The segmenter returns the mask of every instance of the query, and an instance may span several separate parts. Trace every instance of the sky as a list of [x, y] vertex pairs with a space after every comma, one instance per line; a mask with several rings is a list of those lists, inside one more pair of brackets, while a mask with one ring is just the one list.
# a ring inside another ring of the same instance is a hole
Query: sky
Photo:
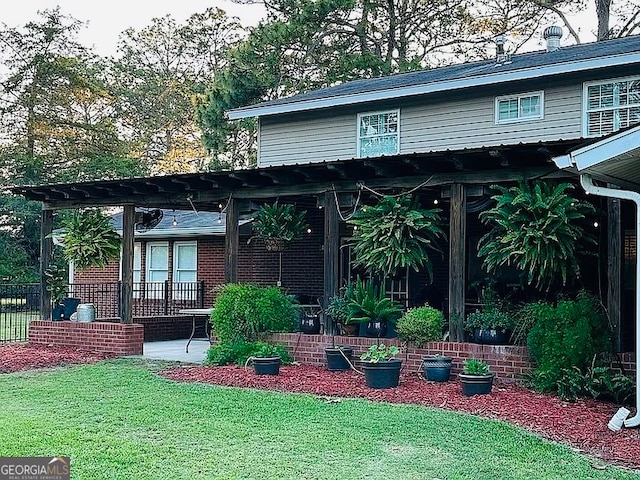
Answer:
[[[94, 46], [97, 54], [106, 56], [115, 55], [119, 33], [130, 27], [139, 30], [149, 25], [152, 18], [170, 14], [179, 24], [193, 14], [202, 12], [208, 7], [217, 7], [227, 12], [228, 16], [237, 16], [244, 26], [256, 25], [265, 14], [264, 6], [260, 3], [235, 3], [230, 0], [111, 0], [104, 1], [87, 0], [18, 0], [4, 5], [0, 15], [0, 22], [12, 27], [18, 27], [38, 18], [36, 13], [41, 10], [50, 9], [60, 5], [62, 13], [70, 15], [89, 24], [80, 32], [79, 39], [85, 46]], [[583, 42], [590, 42], [596, 40], [590, 33], [595, 29], [594, 14], [590, 12], [583, 12], [579, 17], [579, 22], [575, 25], [580, 28], [580, 36]], [[542, 48], [542, 42], [538, 42], [538, 46], [532, 49]]]
[[0, 22], [12, 27], [22, 26], [30, 21], [38, 19], [37, 12], [47, 9], [52, 9], [59, 5], [62, 13], [88, 23], [79, 35], [79, 40], [86, 46], [94, 45], [96, 53], [107, 56], [115, 54], [119, 33], [130, 27], [139, 30], [150, 24], [152, 18], [164, 16], [169, 13], [179, 24], [193, 14], [203, 12], [209, 7], [217, 7], [227, 12], [228, 16], [237, 16], [244, 26], [256, 25], [266, 12], [262, 4], [246, 4], [234, 3], [229, 0], [110, 0], [103, 1], [89, 0], [20, 0], [4, 3], [0, 15]]

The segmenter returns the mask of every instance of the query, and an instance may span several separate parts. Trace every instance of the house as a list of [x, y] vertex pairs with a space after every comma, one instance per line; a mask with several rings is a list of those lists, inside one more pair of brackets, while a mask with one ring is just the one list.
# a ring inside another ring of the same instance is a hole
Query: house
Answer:
[[[357, 205], [371, 201], [377, 193], [414, 190], [423, 203], [442, 207], [449, 226], [449, 244], [445, 255], [434, 264], [434, 285], [440, 292], [450, 320], [451, 339], [461, 341], [464, 313], [474, 302], [471, 284], [484, 278], [474, 247], [484, 230], [476, 215], [490, 204], [490, 185], [534, 178], [559, 177], [576, 179], [575, 173], [560, 170], [552, 159], [613, 132], [640, 123], [640, 36], [560, 48], [557, 27], [546, 31], [547, 50], [515, 55], [500, 54], [494, 59], [373, 79], [364, 79], [229, 111], [229, 119], [258, 118], [258, 165], [257, 169], [15, 188], [14, 192], [44, 203], [42, 232], [46, 234], [54, 208], [124, 205], [123, 322], [131, 321], [132, 284], [136, 271], [133, 207], [209, 211], [215, 213], [221, 204], [226, 214], [225, 237], [216, 237], [220, 249], [210, 257], [198, 251], [198, 261], [218, 264], [218, 281], [268, 281], [259, 272], [278, 270], [278, 258], [257, 251], [258, 245], [245, 243], [237, 223], [260, 203], [277, 199], [298, 205], [309, 213], [313, 231], [282, 256], [289, 263], [287, 288], [327, 299], [351, 273], [348, 240], [352, 233], [342, 219]], [[613, 315], [621, 350], [632, 344], [633, 322], [624, 294], [635, 285], [626, 281], [625, 269], [635, 262], [635, 251], [623, 249], [636, 235], [631, 206], [623, 204], [617, 211], [604, 200], [596, 200], [601, 211], [609, 213], [600, 220], [600, 261], [587, 264], [587, 279], [608, 281], [606, 265], [618, 265], [616, 281], [609, 281], [609, 305], [622, 305]], [[421, 290], [429, 283], [425, 274], [408, 273], [393, 279], [392, 294], [409, 304], [418, 301]]]

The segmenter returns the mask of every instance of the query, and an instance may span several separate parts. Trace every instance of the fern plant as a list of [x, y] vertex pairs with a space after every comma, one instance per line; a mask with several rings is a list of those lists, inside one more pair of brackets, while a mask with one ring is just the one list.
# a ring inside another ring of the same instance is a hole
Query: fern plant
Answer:
[[388, 322], [396, 322], [402, 313], [400, 307], [390, 299], [385, 296], [385, 292], [377, 287], [372, 280], [365, 281], [358, 279], [349, 302], [349, 312], [348, 323], [360, 323], [373, 321]]
[[64, 227], [63, 253], [66, 260], [74, 263], [75, 268], [82, 269], [90, 267], [104, 267], [109, 261], [118, 259], [120, 255], [121, 239], [113, 226], [109, 217], [97, 209], [77, 211], [65, 222]]
[[527, 274], [527, 283], [541, 290], [549, 290], [559, 276], [564, 286], [573, 272], [579, 279], [579, 272], [577, 260], [577, 246], [579, 241], [595, 244], [595, 238], [582, 228], [581, 221], [588, 215], [594, 213], [595, 209], [590, 203], [578, 200], [566, 192], [574, 187], [569, 183], [554, 184], [545, 182], [523, 183], [509, 188], [497, 185], [492, 187], [500, 192], [492, 198], [497, 202], [494, 207], [480, 214], [481, 221], [493, 228], [480, 239], [478, 254], [483, 258], [483, 267], [489, 272], [494, 272], [504, 266], [513, 266]]
[[275, 251], [280, 251], [290, 242], [300, 237], [309, 228], [305, 220], [306, 211], [296, 212], [295, 206], [291, 204], [280, 204], [276, 200], [272, 205], [264, 204], [257, 213], [253, 221], [253, 230], [255, 234], [255, 238], [261, 238], [265, 243], [268, 250]]
[[355, 264], [385, 275], [395, 275], [407, 267], [415, 269], [425, 268], [432, 279], [432, 262], [429, 255], [433, 252], [443, 254], [439, 243], [447, 238], [441, 227], [440, 209], [421, 209], [416, 199], [409, 196], [394, 197], [386, 196], [375, 206], [366, 206], [355, 213], [348, 223], [355, 225], [353, 251], [355, 258]]

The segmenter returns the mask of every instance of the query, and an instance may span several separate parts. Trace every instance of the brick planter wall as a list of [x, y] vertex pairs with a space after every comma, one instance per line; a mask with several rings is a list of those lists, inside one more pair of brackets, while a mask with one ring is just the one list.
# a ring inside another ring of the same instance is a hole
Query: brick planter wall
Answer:
[[143, 326], [138, 324], [127, 324], [104, 322], [83, 323], [66, 321], [62, 322], [44, 321], [31, 321], [29, 329], [29, 342], [33, 344], [40, 344], [58, 346], [118, 355], [141, 355], [143, 351]]
[[[513, 382], [529, 371], [532, 367], [526, 347], [509, 345], [499, 346], [474, 344], [470, 343], [436, 342], [429, 343], [425, 349], [410, 348], [404, 349], [401, 342], [396, 339], [385, 339], [384, 343], [388, 345], [395, 345], [401, 348], [401, 357], [404, 361], [404, 368], [416, 373], [421, 368], [422, 356], [429, 354], [439, 354], [453, 357], [452, 368], [452, 374], [459, 373], [462, 369], [463, 360], [474, 357], [483, 360], [489, 364], [492, 371], [496, 373], [498, 379]], [[307, 335], [295, 333], [291, 334], [273, 334], [271, 340], [285, 346], [297, 362], [306, 364], [319, 365], [325, 365], [325, 356], [324, 349], [332, 344], [332, 337], [327, 335]], [[373, 344], [378, 342], [375, 338], [335, 336], [335, 344], [352, 346], [356, 358]]]

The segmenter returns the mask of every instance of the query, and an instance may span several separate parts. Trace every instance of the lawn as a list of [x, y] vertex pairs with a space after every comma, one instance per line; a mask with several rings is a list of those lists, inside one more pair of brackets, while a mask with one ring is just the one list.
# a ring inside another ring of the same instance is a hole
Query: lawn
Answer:
[[3, 456], [58, 455], [71, 456], [73, 479], [89, 479], [243, 479], [383, 479], [387, 480], [436, 479], [639, 479], [638, 475], [609, 466], [604, 471], [594, 467], [603, 464], [561, 446], [547, 442], [508, 424], [461, 414], [416, 406], [384, 404], [355, 399], [335, 402], [309, 395], [277, 393], [184, 383], [174, 383], [154, 375], [154, 364], [128, 359], [87, 365], [0, 375], [0, 443]]

